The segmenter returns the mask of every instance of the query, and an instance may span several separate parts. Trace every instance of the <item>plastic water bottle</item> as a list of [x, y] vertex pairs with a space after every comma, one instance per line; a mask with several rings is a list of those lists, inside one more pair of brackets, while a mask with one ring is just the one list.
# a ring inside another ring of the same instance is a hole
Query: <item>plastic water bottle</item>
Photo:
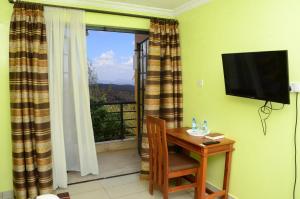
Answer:
[[208, 130], [208, 124], [207, 120], [204, 120], [203, 123], [202, 129], [206, 134]]
[[197, 126], [196, 119], [194, 117], [192, 120], [192, 130], [195, 131], [197, 130]]
[[200, 130], [201, 132], [202, 128], [202, 123], [200, 121], [198, 125], [198, 130]]

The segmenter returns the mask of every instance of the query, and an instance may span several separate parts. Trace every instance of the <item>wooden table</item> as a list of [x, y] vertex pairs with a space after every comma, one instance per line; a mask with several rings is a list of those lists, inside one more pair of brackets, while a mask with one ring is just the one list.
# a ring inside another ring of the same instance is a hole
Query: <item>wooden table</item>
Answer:
[[[211, 199], [222, 196], [223, 199], [228, 199], [229, 184], [230, 172], [231, 168], [232, 152], [234, 151], [233, 144], [236, 143], [232, 140], [225, 138], [221, 139], [219, 144], [216, 144], [205, 146], [202, 143], [208, 140], [207, 138], [201, 137], [192, 136], [185, 132], [189, 128], [178, 128], [174, 129], [167, 129], [167, 140], [168, 142], [179, 146], [189, 151], [192, 151], [200, 156], [200, 175], [198, 176], [199, 188], [199, 192], [194, 194], [198, 194], [197, 199]], [[219, 154], [221, 153], [226, 153], [225, 166], [223, 185], [223, 190], [216, 192], [214, 192], [206, 188], [206, 183], [207, 161], [208, 157]], [[209, 195], [205, 195], [206, 192]]]

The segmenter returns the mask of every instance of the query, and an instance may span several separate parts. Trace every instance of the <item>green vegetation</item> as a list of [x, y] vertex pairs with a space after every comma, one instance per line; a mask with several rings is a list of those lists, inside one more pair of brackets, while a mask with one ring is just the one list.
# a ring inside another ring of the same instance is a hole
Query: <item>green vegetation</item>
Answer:
[[134, 101], [134, 86], [130, 85], [124, 85], [102, 84], [97, 83], [97, 78], [94, 72], [90, 66], [89, 71], [90, 95], [90, 102], [91, 114], [93, 126], [95, 142], [99, 142], [113, 140], [123, 139], [134, 135], [136, 128], [136, 105]]
[[95, 142], [99, 142], [111, 140], [123, 139], [127, 137], [133, 136], [135, 134], [136, 124], [135, 107], [136, 107], [135, 103], [133, 104], [123, 104], [119, 103], [113, 104], [108, 104], [95, 102], [91, 100], [91, 114], [93, 125], [94, 132]]

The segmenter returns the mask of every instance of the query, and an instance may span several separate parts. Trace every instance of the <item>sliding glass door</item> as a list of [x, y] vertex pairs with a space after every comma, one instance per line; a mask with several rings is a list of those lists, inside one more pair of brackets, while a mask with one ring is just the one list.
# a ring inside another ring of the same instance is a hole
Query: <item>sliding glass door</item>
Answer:
[[148, 56], [148, 50], [149, 42], [148, 38], [137, 44], [137, 50], [136, 48], [137, 54], [137, 76], [138, 82], [137, 80], [138, 92], [137, 100], [138, 122], [138, 149], [140, 155], [141, 153], [142, 135], [143, 131], [143, 127], [144, 109], [144, 98], [146, 79], [147, 70]]

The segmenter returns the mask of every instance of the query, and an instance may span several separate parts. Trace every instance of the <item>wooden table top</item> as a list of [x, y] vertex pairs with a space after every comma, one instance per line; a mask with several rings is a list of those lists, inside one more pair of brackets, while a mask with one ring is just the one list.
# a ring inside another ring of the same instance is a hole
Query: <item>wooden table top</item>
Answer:
[[190, 144], [192, 144], [198, 146], [208, 148], [213, 148], [217, 146], [228, 145], [234, 144], [235, 142], [235, 141], [225, 138], [216, 140], [220, 142], [221, 143], [210, 145], [205, 146], [201, 143], [208, 141], [212, 141], [211, 140], [204, 137], [196, 136], [191, 136], [185, 131], [191, 128], [184, 127], [182, 128], [167, 129], [167, 136], [172, 136], [176, 138], [184, 141]]

